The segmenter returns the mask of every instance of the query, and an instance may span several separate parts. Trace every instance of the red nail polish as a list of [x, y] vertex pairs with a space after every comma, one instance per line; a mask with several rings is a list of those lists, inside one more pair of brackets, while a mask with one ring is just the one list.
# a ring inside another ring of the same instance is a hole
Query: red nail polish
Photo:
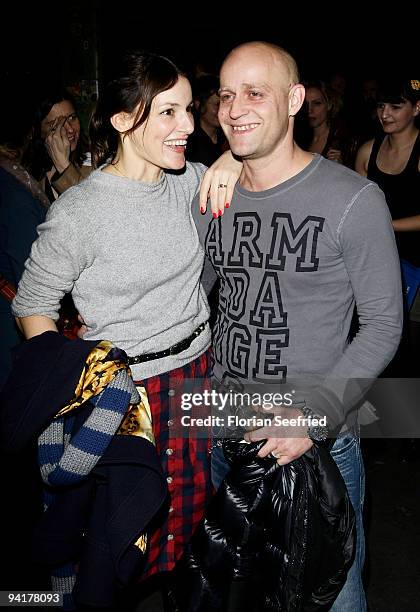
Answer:
[[230, 207], [230, 203], [228, 202], [226, 202], [225, 207], [225, 208], [229, 208]]
[[220, 210], [219, 212], [219, 216], [222, 216], [223, 214], [223, 210]]
[[200, 207], [200, 210], [201, 214], [204, 214], [206, 209], [204, 207]]
[[214, 218], [218, 218], [218, 214], [214, 212], [213, 211], [213, 216]]

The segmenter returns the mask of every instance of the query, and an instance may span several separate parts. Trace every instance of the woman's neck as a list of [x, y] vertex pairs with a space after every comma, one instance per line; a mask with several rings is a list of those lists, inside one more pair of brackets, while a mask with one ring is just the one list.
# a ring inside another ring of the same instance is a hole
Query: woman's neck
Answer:
[[408, 148], [412, 148], [413, 145], [418, 136], [419, 131], [414, 124], [411, 124], [401, 132], [386, 135], [386, 139], [387, 143], [390, 150], [401, 151]]
[[325, 122], [320, 125], [316, 127], [313, 128], [313, 141], [314, 143], [320, 140], [328, 137], [329, 131], [329, 126], [327, 122]]
[[313, 128], [312, 140], [311, 141], [308, 150], [313, 153], [317, 153], [321, 154], [323, 151], [328, 139], [329, 131], [329, 127], [327, 123], [324, 123], [319, 126]]
[[111, 163], [103, 169], [106, 172], [118, 176], [146, 183], [154, 183], [159, 181], [163, 173], [163, 169], [137, 156], [133, 158], [122, 151], [118, 151]]

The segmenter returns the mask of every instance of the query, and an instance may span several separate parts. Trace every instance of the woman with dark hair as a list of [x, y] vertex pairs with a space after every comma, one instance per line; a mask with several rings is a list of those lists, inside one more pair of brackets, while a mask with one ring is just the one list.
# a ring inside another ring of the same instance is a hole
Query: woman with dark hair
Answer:
[[[420, 80], [390, 78], [380, 84], [377, 99], [377, 113], [383, 132], [380, 136], [363, 144], [358, 151], [355, 168], [359, 173], [376, 182], [384, 192], [391, 215], [400, 258], [415, 268], [420, 268], [420, 249], [419, 245], [420, 219], [420, 208], [418, 196], [420, 185], [420, 141], [419, 130], [415, 122], [420, 113]], [[419, 311], [418, 316], [420, 321], [420, 302], [416, 307]], [[411, 295], [409, 301], [411, 306]]]
[[[151, 541], [147, 574], [172, 570], [201, 516], [211, 491], [209, 444], [207, 439], [182, 439], [171, 432], [170, 390], [187, 379], [208, 377], [211, 368], [209, 310], [200, 278], [204, 257], [191, 212], [191, 205], [205, 169], [201, 164], [185, 163], [185, 148], [193, 129], [191, 88], [189, 82], [169, 59], [149, 53], [136, 52], [126, 56], [100, 97], [90, 128], [94, 170], [86, 180], [69, 190], [52, 205], [45, 224], [41, 225], [14, 303], [14, 311], [27, 338], [55, 328], [58, 303], [64, 292], [72, 292], [75, 304], [88, 327], [84, 339], [108, 339], [129, 355], [134, 380], [140, 382], [147, 390], [157, 447], [168, 482], [171, 501], [157, 523]], [[225, 202], [243, 166], [226, 153], [220, 170], [210, 171], [215, 180], [211, 192], [222, 192]]]
[[418, 354], [420, 347], [420, 248], [419, 244], [420, 220], [420, 208], [418, 195], [420, 190], [420, 138], [416, 120], [420, 114], [420, 81], [392, 76], [379, 83], [377, 98], [377, 113], [383, 132], [380, 136], [363, 144], [358, 151], [355, 168], [359, 173], [376, 182], [383, 191], [391, 214], [398, 249], [401, 260], [403, 278], [406, 291], [406, 303], [408, 318], [399, 355], [404, 355], [404, 359], [394, 360], [394, 364], [402, 364], [404, 376], [408, 376], [410, 369], [416, 377], [418, 373]]
[[91, 169], [88, 159], [86, 143], [81, 131], [81, 127], [73, 99], [68, 91], [60, 87], [51, 87], [39, 100], [35, 109], [32, 127], [22, 158], [22, 162], [29, 171], [41, 184], [51, 203], [69, 187], [78, 183], [90, 173]]
[[420, 207], [418, 203], [418, 196], [420, 185], [420, 143], [419, 130], [415, 122], [420, 113], [420, 81], [407, 79], [389, 79], [380, 83], [377, 98], [377, 113], [383, 132], [380, 136], [363, 144], [358, 151], [356, 162], [356, 169], [359, 173], [376, 182], [384, 191], [391, 214], [401, 257], [420, 266], [420, 250], [417, 236], [414, 232], [420, 231]]
[[[419, 377], [420, 331], [420, 206], [419, 202], [420, 182], [420, 136], [416, 121], [420, 115], [420, 80], [406, 78], [393, 75], [379, 82], [377, 97], [377, 115], [384, 133], [362, 145], [358, 151], [355, 167], [356, 171], [377, 183], [385, 195], [392, 219], [401, 265], [406, 310], [402, 340], [396, 356], [387, 369], [385, 375], [392, 377]], [[417, 439], [401, 440], [400, 457], [404, 460], [418, 460], [420, 447]], [[412, 401], [411, 396], [406, 398], [408, 406]]]

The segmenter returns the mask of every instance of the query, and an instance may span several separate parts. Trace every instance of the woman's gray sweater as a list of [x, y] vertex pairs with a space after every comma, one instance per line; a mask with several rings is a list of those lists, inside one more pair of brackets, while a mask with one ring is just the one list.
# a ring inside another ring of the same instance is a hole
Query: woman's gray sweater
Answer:
[[[39, 236], [33, 245], [13, 306], [15, 316], [43, 315], [57, 320], [60, 300], [65, 293], [71, 292], [76, 306], [88, 328], [85, 339], [108, 339], [131, 356], [163, 350], [189, 336], [209, 315], [207, 300], [199, 281], [204, 257], [191, 212], [191, 205], [205, 167], [200, 164], [188, 163], [182, 174], [166, 172], [157, 183], [148, 184], [96, 170], [83, 182], [66, 191], [50, 208], [45, 222], [38, 227]], [[132, 366], [133, 375], [136, 380], [165, 372], [184, 365], [199, 356], [210, 345], [210, 331], [208, 325], [187, 350], [177, 355]]]

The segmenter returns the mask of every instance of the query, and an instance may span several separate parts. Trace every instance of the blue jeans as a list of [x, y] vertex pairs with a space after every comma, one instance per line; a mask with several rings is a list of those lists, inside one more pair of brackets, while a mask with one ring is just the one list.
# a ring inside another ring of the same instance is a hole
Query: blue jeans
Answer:
[[[330, 612], [366, 612], [367, 608], [365, 595], [361, 576], [363, 568], [365, 552], [365, 545], [363, 523], [363, 509], [365, 485], [364, 467], [360, 447], [359, 439], [351, 434], [346, 434], [336, 439], [331, 454], [341, 473], [347, 488], [351, 502], [355, 511], [357, 535], [356, 553], [354, 562], [348, 573], [347, 580], [332, 607]], [[224, 457], [222, 448], [215, 443], [212, 454], [212, 479], [214, 487], [218, 488], [229, 470], [229, 466]]]
[[220, 486], [222, 482], [229, 470], [229, 465], [225, 458], [221, 444], [221, 442], [213, 440], [212, 452], [211, 459], [211, 477], [214, 488], [217, 490]]
[[365, 543], [363, 523], [363, 509], [365, 489], [365, 479], [364, 468], [359, 439], [349, 433], [337, 439], [332, 449], [331, 454], [341, 473], [347, 488], [350, 500], [354, 508], [356, 520], [357, 539], [355, 560], [347, 575], [347, 580], [332, 607], [330, 612], [366, 612], [367, 606], [362, 580], [362, 573], [365, 555]]

